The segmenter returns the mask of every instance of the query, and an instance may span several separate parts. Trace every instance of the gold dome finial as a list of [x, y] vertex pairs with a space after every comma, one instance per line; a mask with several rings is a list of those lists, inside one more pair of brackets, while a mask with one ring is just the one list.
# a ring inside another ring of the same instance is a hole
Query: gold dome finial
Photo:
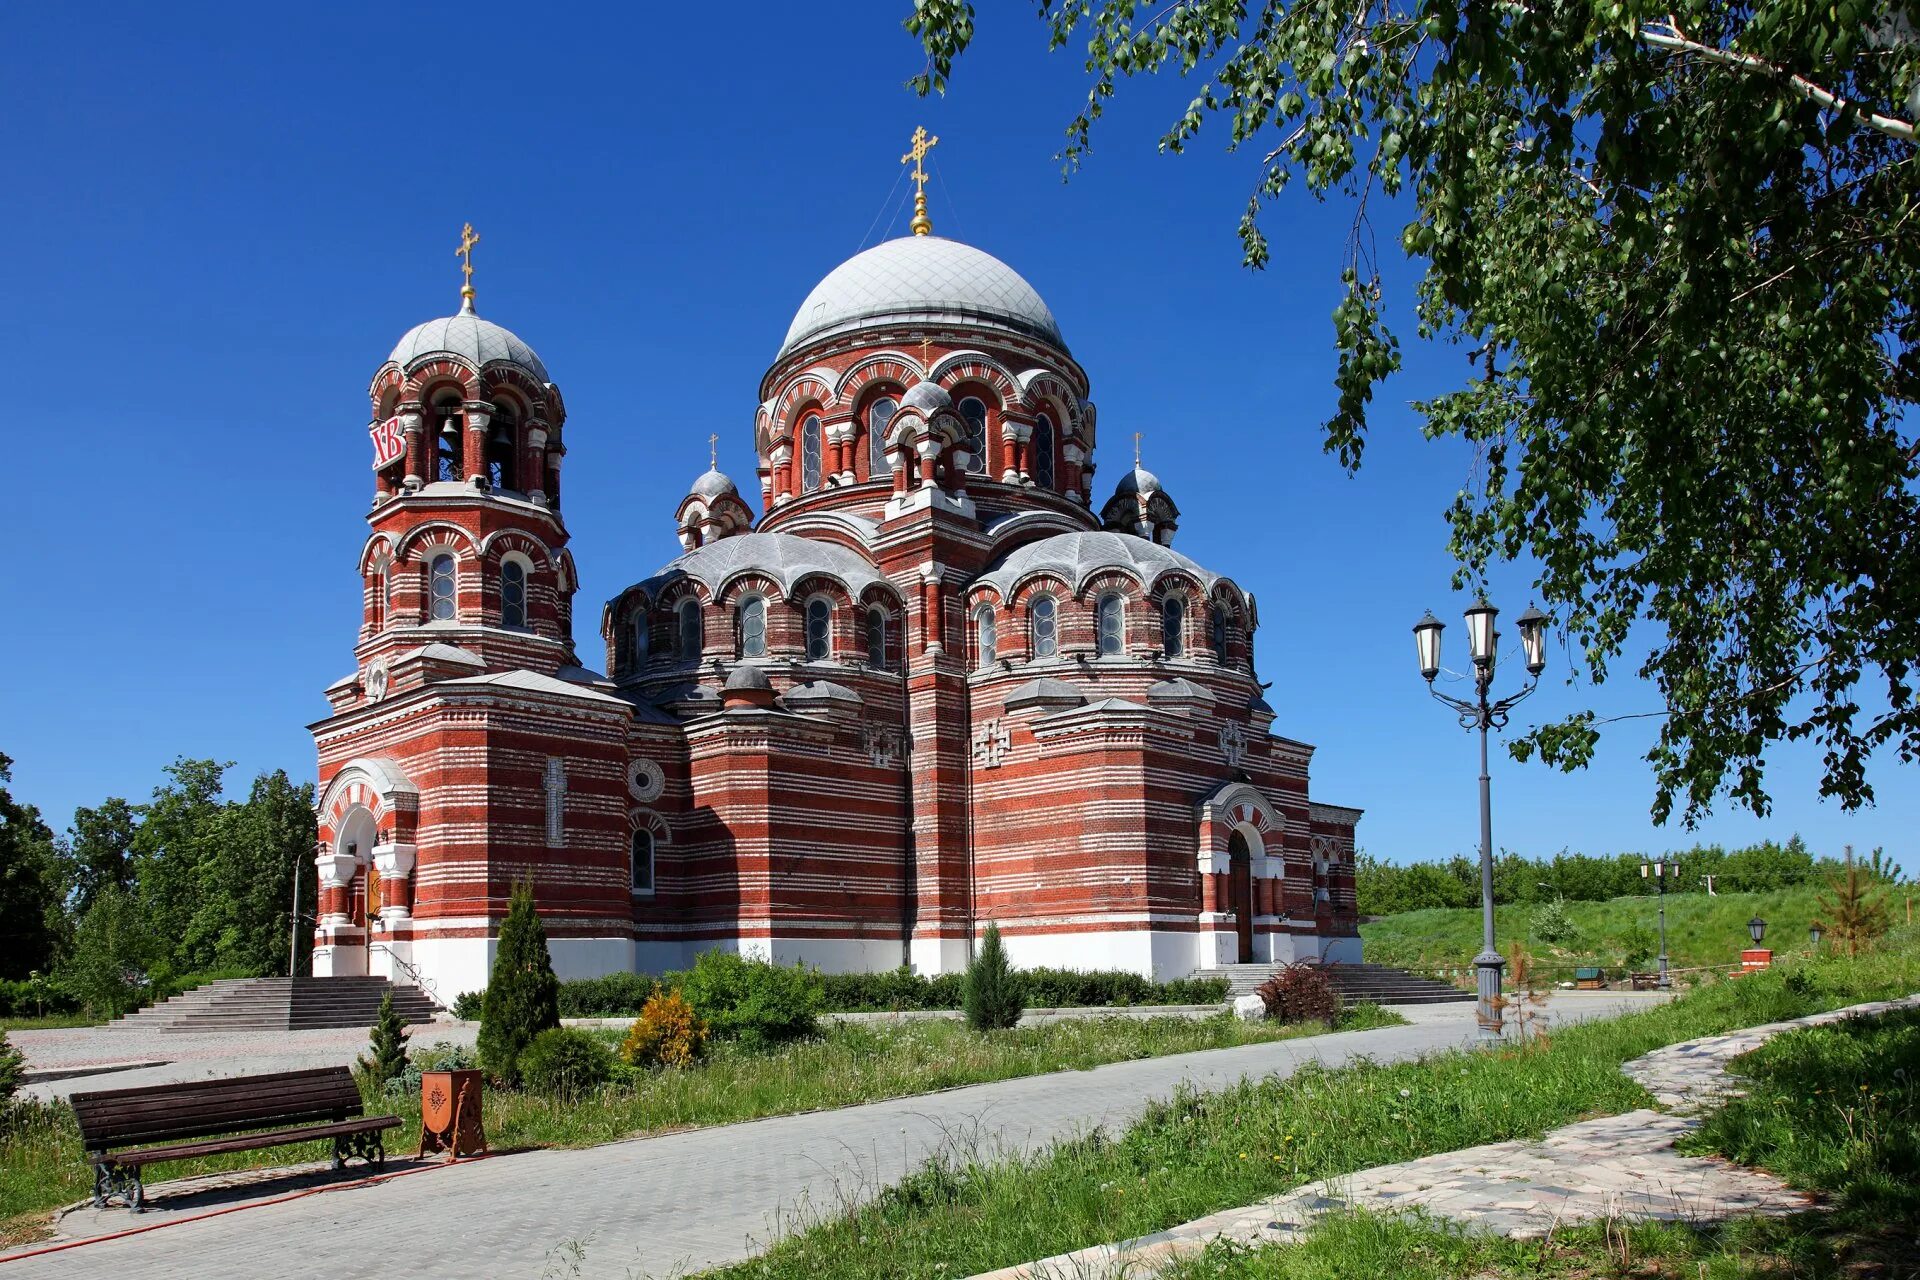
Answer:
[[916, 126], [911, 142], [910, 151], [901, 157], [901, 163], [913, 162], [914, 166], [911, 176], [916, 183], [915, 204], [915, 214], [910, 224], [910, 229], [915, 236], [931, 235], [932, 226], [927, 210], [924, 185], [927, 177], [922, 164], [924, 156], [940, 141], [937, 136], [929, 137], [923, 126]]
[[1137, 430], [1134, 434], [1135, 456], [1135, 467], [1137, 471], [1141, 466], [1142, 458], [1141, 449], [1142, 433]]
[[480, 236], [476, 234], [470, 222], [463, 225], [460, 243], [455, 255], [463, 257], [463, 286], [461, 292], [463, 300], [463, 310], [471, 312], [475, 292], [472, 282], [473, 270], [471, 255], [473, 247], [480, 242]]
[[717, 433], [712, 433], [709, 438], [710, 448], [710, 470], [717, 470], [717, 445], [718, 437]]

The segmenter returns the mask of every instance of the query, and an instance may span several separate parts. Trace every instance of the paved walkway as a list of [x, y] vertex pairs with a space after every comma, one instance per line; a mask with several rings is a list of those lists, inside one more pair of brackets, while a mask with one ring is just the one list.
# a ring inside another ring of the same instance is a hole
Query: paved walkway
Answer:
[[[73, 1236], [171, 1222], [160, 1229], [9, 1263], [0, 1256], [0, 1277], [134, 1275], [145, 1277], [374, 1277], [390, 1274], [396, 1249], [416, 1277], [539, 1277], [553, 1252], [575, 1241], [585, 1246], [582, 1276], [665, 1276], [734, 1261], [758, 1251], [795, 1213], [828, 1212], [880, 1189], [955, 1141], [989, 1150], [1031, 1150], [1097, 1126], [1124, 1127], [1152, 1100], [1167, 1098], [1178, 1085], [1217, 1090], [1248, 1076], [1290, 1073], [1305, 1061], [1337, 1065], [1359, 1056], [1402, 1061], [1470, 1039], [1473, 1005], [1448, 1005], [1420, 1011], [1413, 1025], [1118, 1063], [1086, 1071], [1023, 1078], [881, 1103], [622, 1142], [583, 1151], [540, 1151], [446, 1166], [218, 1216], [185, 1220], [233, 1204], [231, 1190], [179, 1193], [188, 1183], [154, 1187], [156, 1209], [136, 1219], [120, 1211], [79, 1211], [61, 1224]], [[1568, 1022], [1647, 1005], [1648, 999], [1610, 992], [1556, 1000], [1555, 1018]], [[283, 1180], [261, 1189], [286, 1192]]]
[[1740, 1090], [1727, 1069], [1731, 1060], [1783, 1031], [1920, 1005], [1920, 994], [1690, 1041], [1655, 1051], [1621, 1068], [1678, 1114], [1643, 1109], [1565, 1126], [1540, 1140], [1488, 1144], [1316, 1182], [1258, 1204], [1217, 1213], [1150, 1236], [1094, 1247], [984, 1274], [976, 1280], [1145, 1280], [1169, 1262], [1199, 1253], [1218, 1238], [1249, 1247], [1295, 1243], [1317, 1218], [1330, 1211], [1403, 1212], [1414, 1208], [1497, 1235], [1532, 1239], [1558, 1226], [1609, 1217], [1700, 1222], [1742, 1216], [1791, 1214], [1808, 1208], [1812, 1201], [1772, 1176], [1712, 1158], [1679, 1155], [1676, 1140], [1698, 1126], [1693, 1116]]

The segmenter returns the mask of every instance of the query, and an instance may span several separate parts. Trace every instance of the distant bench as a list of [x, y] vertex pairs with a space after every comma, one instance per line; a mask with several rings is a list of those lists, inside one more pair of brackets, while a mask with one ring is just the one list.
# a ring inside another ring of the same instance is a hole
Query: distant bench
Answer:
[[384, 1130], [401, 1125], [399, 1116], [365, 1117], [359, 1090], [347, 1067], [327, 1068], [75, 1094], [69, 1100], [77, 1117], [86, 1155], [95, 1172], [94, 1204], [103, 1209], [111, 1196], [122, 1195], [130, 1209], [139, 1212], [144, 1204], [143, 1170], [149, 1164], [329, 1139], [333, 1141], [332, 1167], [339, 1172], [348, 1157], [360, 1157], [376, 1168], [384, 1167]]

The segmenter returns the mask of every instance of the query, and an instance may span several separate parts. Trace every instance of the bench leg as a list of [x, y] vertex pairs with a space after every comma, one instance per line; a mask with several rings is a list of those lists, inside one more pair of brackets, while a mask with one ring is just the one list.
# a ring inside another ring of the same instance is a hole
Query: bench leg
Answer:
[[384, 1169], [384, 1138], [378, 1131], [344, 1136], [335, 1138], [332, 1166], [335, 1171], [343, 1170], [347, 1158], [360, 1158], [377, 1169]]
[[144, 1207], [144, 1190], [142, 1180], [142, 1171], [139, 1167], [127, 1168], [108, 1160], [94, 1163], [95, 1179], [93, 1201], [95, 1207], [105, 1209], [114, 1196], [120, 1196], [132, 1212], [142, 1212]]

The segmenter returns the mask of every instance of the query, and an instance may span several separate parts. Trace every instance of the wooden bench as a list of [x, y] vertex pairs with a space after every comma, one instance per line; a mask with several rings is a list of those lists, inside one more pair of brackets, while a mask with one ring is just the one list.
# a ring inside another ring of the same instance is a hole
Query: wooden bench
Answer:
[[139, 1212], [144, 1203], [143, 1170], [148, 1164], [327, 1139], [333, 1139], [333, 1169], [339, 1171], [348, 1157], [360, 1157], [378, 1169], [384, 1165], [384, 1130], [401, 1125], [399, 1116], [365, 1117], [358, 1087], [347, 1067], [334, 1067], [245, 1077], [73, 1094], [70, 1098], [88, 1159], [95, 1171], [94, 1204], [103, 1209], [111, 1196], [121, 1195], [130, 1209]]

